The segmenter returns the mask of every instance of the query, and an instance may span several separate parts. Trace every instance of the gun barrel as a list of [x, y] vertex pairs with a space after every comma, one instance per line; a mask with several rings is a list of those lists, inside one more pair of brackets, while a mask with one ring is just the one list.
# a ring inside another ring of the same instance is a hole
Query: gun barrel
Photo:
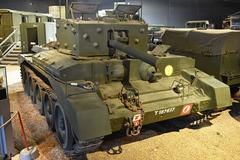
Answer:
[[128, 55], [141, 60], [155, 67], [156, 67], [157, 58], [149, 54], [142, 52], [130, 47], [129, 46], [122, 43], [118, 42], [114, 40], [110, 40], [109, 43], [110, 46], [119, 50], [127, 54]]

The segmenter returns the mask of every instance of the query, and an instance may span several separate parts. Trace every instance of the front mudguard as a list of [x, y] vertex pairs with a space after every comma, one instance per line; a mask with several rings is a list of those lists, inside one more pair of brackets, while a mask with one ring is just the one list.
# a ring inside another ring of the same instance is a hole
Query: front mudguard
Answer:
[[52, 79], [51, 80], [51, 84], [57, 97], [57, 101], [61, 104], [68, 119], [70, 123], [74, 136], [80, 141], [88, 140], [112, 134], [112, 130], [111, 128], [108, 109], [106, 105], [104, 104], [102, 100], [95, 91], [88, 91], [81, 89], [77, 87], [70, 87], [67, 89], [66, 85], [60, 83]]
[[87, 93], [76, 95], [71, 96], [67, 98], [69, 105], [71, 105], [71, 111], [69, 115], [70, 122], [73, 129], [75, 133], [79, 140], [86, 140], [105, 136], [111, 134], [112, 134], [108, 110], [107, 107], [102, 101], [99, 97], [96, 92], [89, 92], [91, 93]]
[[211, 98], [210, 105], [212, 109], [216, 110], [220, 110], [227, 107], [232, 105], [230, 89], [229, 86], [218, 80], [212, 76], [209, 75], [195, 68], [191, 69], [185, 69], [182, 71], [182, 75], [189, 81], [193, 83], [191, 84], [195, 87], [203, 90], [205, 94]]

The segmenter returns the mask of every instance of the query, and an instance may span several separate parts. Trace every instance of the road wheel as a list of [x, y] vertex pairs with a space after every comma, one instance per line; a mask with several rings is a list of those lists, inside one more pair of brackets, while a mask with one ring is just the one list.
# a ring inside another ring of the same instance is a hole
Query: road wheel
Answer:
[[72, 133], [70, 124], [66, 116], [62, 107], [58, 102], [55, 106], [54, 117], [56, 133], [59, 141], [61, 144], [63, 148], [63, 149], [67, 150], [71, 150], [73, 146], [73, 142], [74, 142]]
[[53, 115], [54, 111], [54, 103], [51, 97], [47, 92], [44, 97], [43, 109], [44, 113], [45, 116], [49, 127], [52, 130], [54, 130], [54, 122], [53, 118], [54, 114]]

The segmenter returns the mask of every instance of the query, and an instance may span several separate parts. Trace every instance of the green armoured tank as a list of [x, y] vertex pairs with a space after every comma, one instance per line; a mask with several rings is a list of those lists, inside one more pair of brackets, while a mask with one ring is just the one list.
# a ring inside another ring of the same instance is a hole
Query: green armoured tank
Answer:
[[231, 88], [232, 97], [236, 99], [240, 98], [239, 92], [240, 80], [240, 47], [239, 43], [240, 33], [239, 31], [227, 30], [207, 30], [185, 29], [167, 29], [164, 34], [162, 39], [164, 45], [171, 45], [168, 51], [172, 54], [187, 56], [194, 58], [196, 61], [196, 66], [200, 69], [207, 73], [216, 77], [216, 78], [229, 85]]
[[41, 113], [45, 115], [50, 128], [55, 131], [59, 141], [67, 154], [74, 154], [92, 151], [99, 147], [104, 137], [120, 130], [125, 130], [127, 136], [135, 136], [140, 134], [142, 126], [145, 125], [178, 117], [215, 110], [220, 110], [231, 105], [230, 91], [228, 86], [211, 76], [195, 68], [195, 61], [191, 58], [180, 56], [163, 56], [155, 50], [148, 55], [147, 51], [148, 33], [147, 26], [143, 21], [136, 19], [132, 15], [141, 7], [134, 5], [118, 5], [114, 13], [116, 17], [105, 17], [101, 19], [93, 20], [74, 20], [70, 19], [57, 21], [57, 48], [51, 50], [38, 53], [31, 57], [20, 56], [20, 62], [22, 77], [22, 81], [26, 92], [38, 106]]

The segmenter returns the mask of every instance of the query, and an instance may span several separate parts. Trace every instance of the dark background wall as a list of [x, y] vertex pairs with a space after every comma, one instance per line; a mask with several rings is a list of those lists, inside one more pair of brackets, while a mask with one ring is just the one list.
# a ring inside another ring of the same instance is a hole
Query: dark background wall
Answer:
[[[240, 10], [240, 0], [143, 0], [143, 17], [147, 23], [152, 24], [160, 24], [174, 26], [179, 27], [183, 27], [185, 22], [189, 20], [194, 20], [207, 19], [214, 23], [219, 27], [223, 19], [228, 15]], [[0, 8], [7, 8], [27, 11], [40, 12], [48, 12], [48, 5], [57, 5], [59, 2], [59, 0], [0, 0]], [[126, 1], [124, 0], [104, 0], [100, 8], [113, 8], [113, 1]], [[127, 2], [136, 3], [140, 4], [141, 0], [126, 0]], [[61, 0], [63, 4], [65, 0]]]
[[[148, 23], [153, 24], [160, 24], [179, 27], [184, 27], [184, 23], [189, 20], [210, 20], [210, 22], [215, 24], [220, 27], [223, 19], [227, 16], [235, 12], [240, 10], [240, 0], [184, 0], [143, 0], [143, 17]], [[127, 2], [140, 4], [141, 0], [127, 0]]]
[[[48, 6], [51, 5], [57, 5], [59, 4], [59, 0], [4, 0], [0, 0], [0, 8], [5, 8], [18, 10], [36, 12], [40, 12], [47, 13], [48, 11]], [[113, 8], [114, 1], [115, 2], [125, 2], [125, 0], [102, 0], [101, 6], [100, 7], [101, 9], [106, 8]], [[61, 4], [65, 4], [65, 0], [60, 0], [63, 3]], [[72, 0], [68, 0], [70, 4], [71, 1]], [[87, 1], [89, 0], [84, 0]], [[74, 0], [76, 1], [78, 0]]]
[[25, 11], [38, 12], [42, 12], [47, 13], [48, 11], [48, 5], [52, 5], [56, 3], [55, 0], [0, 0], [0, 8], [5, 8], [19, 10]]

